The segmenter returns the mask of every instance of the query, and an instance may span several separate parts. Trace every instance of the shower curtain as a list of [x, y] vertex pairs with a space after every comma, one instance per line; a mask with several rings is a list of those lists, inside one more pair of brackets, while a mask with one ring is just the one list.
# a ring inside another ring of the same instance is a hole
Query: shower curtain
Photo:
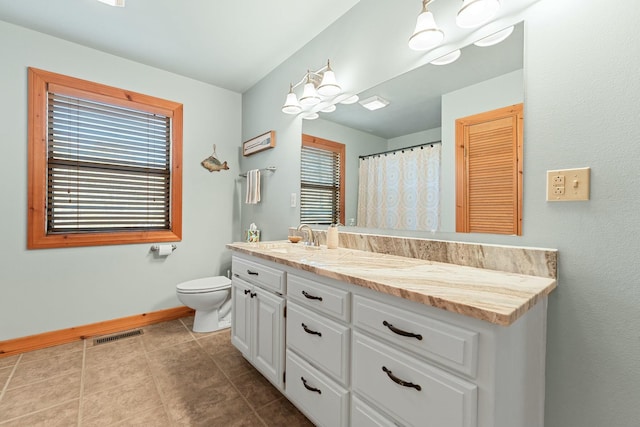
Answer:
[[441, 143], [436, 143], [368, 157], [361, 159], [359, 169], [358, 214], [356, 223], [359, 227], [433, 231], [439, 228], [439, 188]]

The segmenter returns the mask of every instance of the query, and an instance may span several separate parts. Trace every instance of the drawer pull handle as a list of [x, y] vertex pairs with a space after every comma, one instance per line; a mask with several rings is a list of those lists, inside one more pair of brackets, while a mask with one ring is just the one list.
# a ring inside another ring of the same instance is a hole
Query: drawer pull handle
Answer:
[[384, 322], [383, 320], [383, 325], [390, 329], [393, 332], [397, 334], [402, 336], [415, 338], [419, 340], [423, 339], [422, 335], [404, 331], [400, 329], [396, 328], [385, 320]]
[[392, 371], [391, 371], [384, 366], [383, 365], [382, 369], [387, 375], [391, 380], [400, 385], [405, 387], [414, 388], [418, 391], [421, 391], [421, 386], [417, 384], [413, 384], [413, 383], [402, 380], [397, 377], [393, 375]]
[[318, 392], [316, 393], [320, 394], [322, 393], [320, 389], [313, 387], [309, 386], [304, 378], [305, 377], [301, 377], [301, 380], [303, 384], [306, 389], [313, 392]]
[[257, 293], [253, 292], [251, 292], [250, 295], [251, 299], [252, 298], [256, 297]]
[[309, 334], [316, 335], [321, 337], [322, 335], [322, 333], [317, 331], [314, 331], [310, 329], [303, 323], [301, 325], [305, 332], [306, 332]]
[[303, 296], [304, 296], [308, 299], [321, 301], [324, 299], [321, 297], [315, 296], [310, 294], [303, 290], [302, 292]]
[[258, 276], [259, 274], [259, 272], [255, 272], [248, 269], [247, 268], [247, 272], [249, 275], [253, 275]]
[[245, 296], [246, 295], [250, 293], [250, 290], [249, 289], [245, 289], [244, 292]]

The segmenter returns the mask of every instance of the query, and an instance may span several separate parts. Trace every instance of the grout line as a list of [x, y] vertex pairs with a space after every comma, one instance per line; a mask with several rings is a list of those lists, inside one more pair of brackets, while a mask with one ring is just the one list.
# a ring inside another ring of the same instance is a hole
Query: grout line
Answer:
[[10, 374], [5, 383], [5, 384], [0, 392], [0, 402], [1, 402], [8, 389], [10, 383], [13, 377], [22, 358], [22, 354], [20, 354], [17, 361], [16, 361]]
[[87, 339], [83, 339], [83, 353], [81, 370], [80, 389], [79, 394], [78, 411], [78, 415], [77, 426], [80, 427], [81, 425], [83, 412], [84, 394], [84, 386], [86, 371], [86, 359], [87, 343]]
[[166, 416], [169, 421], [171, 426], [175, 426], [176, 424], [168, 409], [167, 404], [167, 398], [164, 394], [152, 369], [149, 356], [149, 352], [144, 345], [144, 342], [141, 342], [144, 355], [150, 374], [152, 380], [160, 398], [163, 410]]

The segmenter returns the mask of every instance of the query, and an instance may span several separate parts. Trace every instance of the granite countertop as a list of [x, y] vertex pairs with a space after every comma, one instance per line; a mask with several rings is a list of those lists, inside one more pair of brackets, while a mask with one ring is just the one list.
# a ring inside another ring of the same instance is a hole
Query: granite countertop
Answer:
[[327, 249], [325, 245], [317, 249], [282, 241], [251, 243], [237, 242], [226, 245], [229, 249], [348, 283], [500, 325], [510, 325], [556, 288], [556, 280], [552, 278], [519, 274], [397, 256], [345, 248]]

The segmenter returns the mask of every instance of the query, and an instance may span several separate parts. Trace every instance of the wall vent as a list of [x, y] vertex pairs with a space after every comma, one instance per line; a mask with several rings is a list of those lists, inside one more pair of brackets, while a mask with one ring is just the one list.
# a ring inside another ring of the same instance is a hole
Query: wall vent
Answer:
[[143, 333], [142, 329], [133, 330], [121, 333], [94, 339], [93, 346], [97, 345], [115, 341], [118, 340], [135, 336], [142, 335]]

